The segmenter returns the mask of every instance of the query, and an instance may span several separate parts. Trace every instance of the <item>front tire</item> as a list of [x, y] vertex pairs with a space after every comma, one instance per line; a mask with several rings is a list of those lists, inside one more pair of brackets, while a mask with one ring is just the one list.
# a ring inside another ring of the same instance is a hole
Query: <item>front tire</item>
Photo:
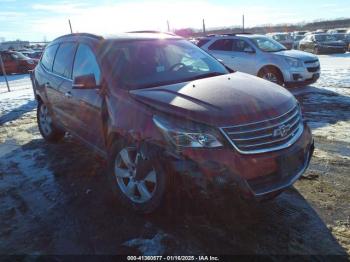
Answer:
[[55, 143], [59, 141], [64, 137], [65, 133], [65, 132], [57, 128], [54, 124], [51, 116], [47, 106], [41, 101], [38, 102], [37, 111], [37, 121], [39, 129], [40, 132], [42, 136], [46, 141]]
[[108, 165], [108, 176], [111, 183], [113, 192], [123, 205], [137, 213], [146, 214], [154, 212], [161, 204], [165, 197], [166, 189], [168, 188], [169, 174], [167, 174], [165, 167], [161, 164], [161, 160], [160, 154], [154, 153], [150, 156], [146, 156], [134, 145], [119, 141], [113, 144], [110, 151]]
[[275, 68], [273, 68], [269, 67], [271, 68], [264, 68], [259, 72], [258, 76], [266, 80], [282, 86], [284, 85], [283, 77], [279, 71]]
[[320, 51], [318, 47], [314, 47], [314, 54], [319, 55], [320, 53]]

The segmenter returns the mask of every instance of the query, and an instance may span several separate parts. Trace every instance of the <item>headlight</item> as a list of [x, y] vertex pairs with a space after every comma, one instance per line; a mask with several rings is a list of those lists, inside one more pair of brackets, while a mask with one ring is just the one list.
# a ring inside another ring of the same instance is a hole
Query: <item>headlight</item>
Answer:
[[296, 104], [297, 103], [298, 110], [300, 117], [301, 120], [303, 120], [303, 118], [301, 106], [299, 102], [297, 100]]
[[301, 60], [293, 58], [285, 58], [286, 62], [288, 63], [291, 68], [302, 68], [303, 66], [303, 62]]
[[153, 121], [162, 132], [167, 140], [172, 144], [177, 147], [198, 148], [212, 148], [221, 147], [222, 143], [218, 140], [217, 136], [214, 131], [211, 130], [207, 127], [197, 124], [192, 123], [188, 123], [184, 125], [176, 122], [177, 121], [169, 121], [156, 115], [153, 117]]
[[27, 63], [30, 64], [34, 64], [34, 61], [32, 60], [27, 60]]

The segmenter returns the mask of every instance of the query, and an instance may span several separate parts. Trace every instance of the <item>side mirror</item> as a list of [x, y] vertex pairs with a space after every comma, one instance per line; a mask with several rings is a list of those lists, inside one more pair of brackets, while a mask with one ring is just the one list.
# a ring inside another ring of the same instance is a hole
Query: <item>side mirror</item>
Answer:
[[245, 47], [243, 51], [246, 53], [251, 53], [251, 54], [255, 53], [255, 50], [253, 48], [249, 47]]
[[75, 77], [73, 81], [73, 86], [72, 84], [73, 89], [93, 89], [98, 87], [96, 81], [94, 74], [87, 74], [89, 75], [84, 75]]

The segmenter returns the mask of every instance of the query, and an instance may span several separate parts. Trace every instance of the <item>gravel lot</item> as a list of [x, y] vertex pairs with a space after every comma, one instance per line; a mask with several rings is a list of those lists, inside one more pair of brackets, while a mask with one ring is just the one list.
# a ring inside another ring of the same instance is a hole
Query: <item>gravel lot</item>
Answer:
[[315, 85], [291, 90], [302, 104], [305, 118], [313, 129], [316, 149], [310, 167], [304, 176], [290, 189], [271, 202], [257, 203], [248, 203], [239, 199], [232, 191], [224, 189], [219, 195], [215, 192], [206, 193], [194, 191], [180, 193], [171, 199], [164, 210], [149, 216], [138, 216], [114, 202], [105, 175], [105, 162], [68, 136], [62, 143], [51, 145], [44, 142], [37, 129], [35, 114], [36, 105], [27, 75], [15, 75], [9, 77], [14, 92], [5, 93], [3, 78], [0, 78], [0, 254], [202, 254], [350, 254], [350, 53], [342, 55], [320, 56], [322, 71], [321, 79]]

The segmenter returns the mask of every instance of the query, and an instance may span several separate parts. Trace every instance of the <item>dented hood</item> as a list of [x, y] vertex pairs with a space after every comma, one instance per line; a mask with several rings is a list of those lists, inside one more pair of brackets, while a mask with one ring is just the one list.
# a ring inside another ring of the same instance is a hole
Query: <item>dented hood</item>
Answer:
[[260, 121], [278, 116], [286, 112], [294, 106], [296, 101], [292, 94], [282, 87], [259, 78], [247, 74], [235, 72], [236, 73], [175, 84], [144, 89], [133, 90], [129, 92], [137, 100], [151, 107], [157, 111], [179, 117], [219, 127], [224, 126]]

